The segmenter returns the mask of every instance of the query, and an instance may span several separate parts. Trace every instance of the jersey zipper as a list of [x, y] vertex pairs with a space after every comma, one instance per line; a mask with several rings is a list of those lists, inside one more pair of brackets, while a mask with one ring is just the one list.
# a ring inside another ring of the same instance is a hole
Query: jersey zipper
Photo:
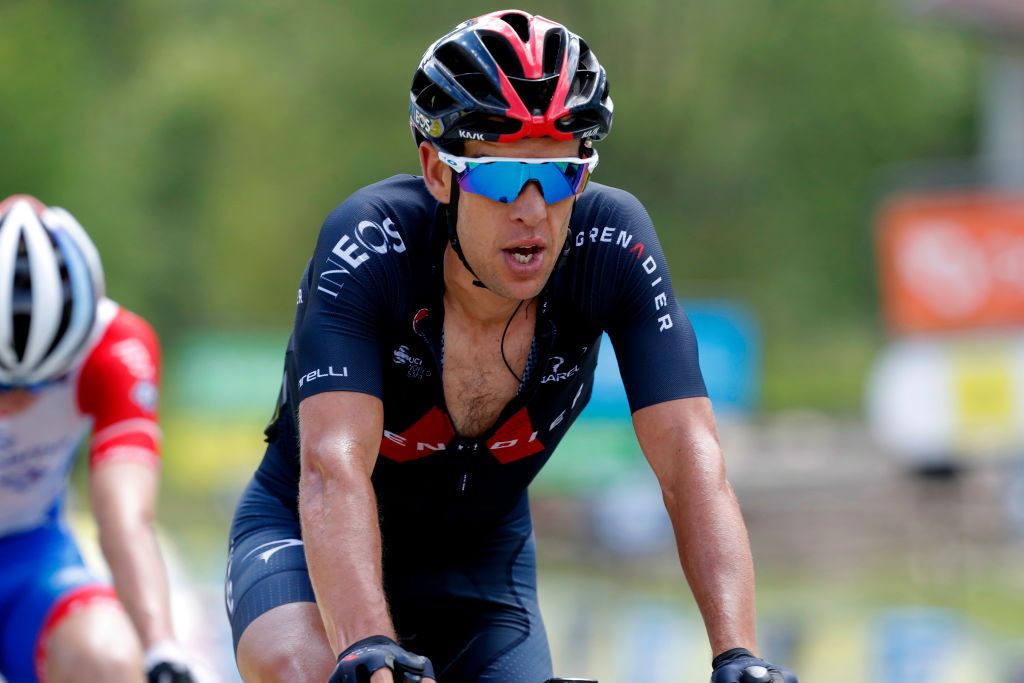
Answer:
[[431, 312], [434, 308], [426, 308], [427, 314], [415, 328], [417, 335], [421, 338], [428, 349], [434, 364], [438, 379], [437, 401], [449, 422], [454, 436], [450, 444], [453, 456], [456, 460], [456, 490], [458, 494], [465, 494], [470, 487], [472, 458], [479, 452], [479, 441], [475, 439], [469, 439], [462, 436], [451, 418], [444, 393], [443, 374], [443, 359], [440, 345], [436, 341], [439, 337], [435, 320]]
[[456, 489], [459, 494], [466, 494], [472, 483], [472, 472], [474, 461], [480, 457], [481, 448], [511, 416], [523, 408], [538, 388], [554, 344], [557, 331], [552, 318], [549, 299], [543, 295], [539, 303], [534, 335], [538, 338], [536, 362], [541, 371], [535, 370], [521, 391], [506, 404], [491, 427], [477, 437], [469, 438], [462, 436], [451, 418], [444, 393], [442, 352], [438, 340], [437, 322], [431, 311], [443, 308], [443, 304], [427, 309], [427, 314], [415, 327], [415, 331], [428, 348], [436, 369], [438, 380], [438, 403], [445, 414], [453, 431], [452, 449], [457, 462]]

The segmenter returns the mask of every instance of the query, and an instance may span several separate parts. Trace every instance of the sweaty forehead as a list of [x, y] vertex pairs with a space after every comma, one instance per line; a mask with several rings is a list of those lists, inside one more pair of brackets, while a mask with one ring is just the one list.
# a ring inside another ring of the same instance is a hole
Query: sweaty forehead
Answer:
[[466, 141], [463, 155], [472, 157], [489, 156], [527, 157], [574, 157], [578, 155], [579, 149], [579, 140], [573, 140], [561, 141], [550, 138], [524, 138], [508, 143], [500, 143], [481, 141]]

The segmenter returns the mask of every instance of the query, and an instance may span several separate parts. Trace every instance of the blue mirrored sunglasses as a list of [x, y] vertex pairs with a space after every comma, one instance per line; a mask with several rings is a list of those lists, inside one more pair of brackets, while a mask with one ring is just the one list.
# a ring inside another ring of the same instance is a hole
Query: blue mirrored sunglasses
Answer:
[[459, 157], [439, 151], [439, 158], [453, 169], [461, 189], [504, 203], [513, 203], [528, 182], [534, 181], [539, 184], [545, 201], [550, 204], [564, 200], [583, 190], [590, 175], [598, 164], [598, 155], [595, 151], [589, 158], [561, 158]]

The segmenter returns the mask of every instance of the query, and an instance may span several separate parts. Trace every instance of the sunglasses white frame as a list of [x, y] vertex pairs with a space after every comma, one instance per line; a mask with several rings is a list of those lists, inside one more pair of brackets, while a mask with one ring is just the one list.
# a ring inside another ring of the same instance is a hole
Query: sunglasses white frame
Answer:
[[533, 157], [529, 158], [509, 157], [464, 157], [454, 155], [438, 150], [439, 159], [446, 164], [456, 173], [460, 174], [467, 170], [469, 163], [479, 164], [500, 163], [518, 163], [536, 165], [560, 162], [564, 163], [585, 164], [588, 168], [588, 174], [592, 174], [597, 167], [599, 158], [598, 154], [595, 150], [592, 155], [586, 158], [572, 157]]

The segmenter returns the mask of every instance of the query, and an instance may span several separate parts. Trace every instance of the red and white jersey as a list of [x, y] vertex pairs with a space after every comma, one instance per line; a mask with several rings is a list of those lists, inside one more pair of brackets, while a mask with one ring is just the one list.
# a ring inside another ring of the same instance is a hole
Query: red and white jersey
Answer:
[[96, 327], [74, 370], [65, 379], [40, 389], [34, 402], [28, 408], [11, 415], [0, 415], [0, 536], [37, 527], [48, 520], [64, 494], [73, 459], [83, 438], [91, 431], [90, 468], [112, 456], [135, 458], [157, 465], [161, 435], [156, 418], [160, 379], [159, 342], [152, 328], [142, 319], [106, 298], [99, 305]]

